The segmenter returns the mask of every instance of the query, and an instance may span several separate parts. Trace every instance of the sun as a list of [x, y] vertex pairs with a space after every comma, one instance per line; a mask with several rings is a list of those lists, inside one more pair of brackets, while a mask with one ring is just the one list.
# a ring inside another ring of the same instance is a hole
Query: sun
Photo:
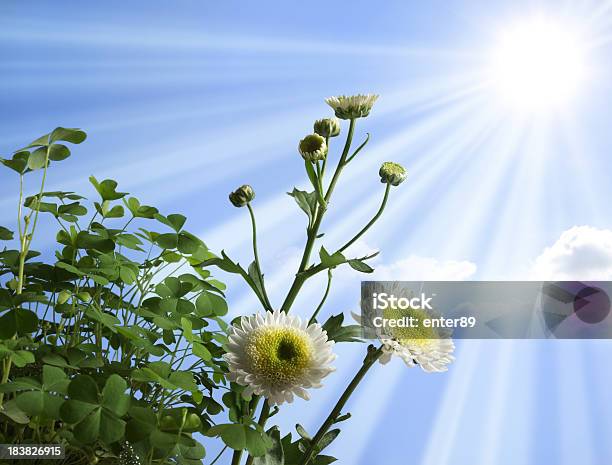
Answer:
[[579, 30], [573, 25], [556, 20], [540, 17], [535, 17], [515, 23], [509, 27], [502, 29], [490, 52], [489, 67], [489, 81], [501, 98], [504, 104], [517, 110], [530, 112], [561, 109], [571, 103], [576, 98], [584, 84], [587, 76], [586, 47]]

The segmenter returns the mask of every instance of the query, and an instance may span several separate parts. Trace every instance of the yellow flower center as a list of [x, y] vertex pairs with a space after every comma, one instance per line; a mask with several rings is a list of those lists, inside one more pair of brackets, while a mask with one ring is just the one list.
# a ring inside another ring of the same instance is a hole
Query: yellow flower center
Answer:
[[281, 385], [294, 382], [300, 378], [311, 364], [313, 356], [310, 341], [307, 335], [300, 330], [288, 327], [262, 327], [253, 331], [248, 338], [245, 345], [245, 351], [252, 371], [264, 377], [272, 384]]
[[383, 311], [383, 318], [387, 320], [406, 321], [411, 317], [415, 323], [414, 327], [407, 326], [405, 327], [388, 327], [386, 330], [388, 334], [403, 345], [410, 344], [424, 347], [429, 345], [432, 339], [437, 339], [440, 337], [438, 331], [434, 328], [424, 326], [423, 321], [432, 317], [425, 310], [410, 308], [403, 309], [395, 308], [388, 308]]

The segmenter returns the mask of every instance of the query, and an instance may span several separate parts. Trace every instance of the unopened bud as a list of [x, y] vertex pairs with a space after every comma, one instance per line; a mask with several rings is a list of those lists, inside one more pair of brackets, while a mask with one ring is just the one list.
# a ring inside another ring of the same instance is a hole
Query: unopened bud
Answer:
[[255, 193], [250, 185], [244, 185], [229, 194], [229, 199], [235, 207], [242, 207], [246, 205], [250, 202], [255, 198]]
[[388, 183], [394, 186], [398, 186], [400, 184], [406, 179], [407, 173], [405, 169], [400, 165], [396, 163], [392, 162], [384, 162], [381, 166], [379, 173], [382, 183]]
[[324, 137], [318, 134], [311, 134], [303, 138], [299, 143], [298, 149], [304, 159], [313, 163], [322, 160], [324, 160], [327, 155], [327, 146]]
[[337, 137], [340, 133], [340, 121], [336, 118], [323, 118], [315, 121], [314, 126], [314, 132], [319, 135], [323, 137]]

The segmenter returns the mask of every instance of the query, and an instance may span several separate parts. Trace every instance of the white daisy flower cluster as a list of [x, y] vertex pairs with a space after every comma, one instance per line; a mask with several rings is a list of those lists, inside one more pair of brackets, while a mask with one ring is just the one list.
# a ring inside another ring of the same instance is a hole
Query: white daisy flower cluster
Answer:
[[307, 400], [311, 397], [306, 389], [322, 387], [321, 380], [336, 369], [330, 365], [336, 359], [333, 350], [334, 342], [327, 339], [327, 333], [317, 323], [309, 325], [298, 317], [277, 311], [242, 317], [239, 323], [231, 329], [227, 351], [224, 357], [229, 366], [228, 379], [246, 387], [244, 395], [258, 394], [266, 397], [270, 403], [279, 405], [285, 402], [292, 402], [295, 395]]
[[347, 120], [348, 119], [354, 119], [368, 116], [374, 104], [379, 96], [375, 94], [357, 94], [359, 95], [349, 96], [342, 95], [340, 96], [330, 97], [325, 100], [328, 105], [334, 110], [336, 117]]

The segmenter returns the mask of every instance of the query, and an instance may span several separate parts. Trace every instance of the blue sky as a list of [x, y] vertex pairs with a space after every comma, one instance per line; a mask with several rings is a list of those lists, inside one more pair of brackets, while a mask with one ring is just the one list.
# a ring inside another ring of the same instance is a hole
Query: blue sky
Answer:
[[[323, 97], [340, 93], [375, 92], [381, 95], [370, 117], [357, 123], [357, 139], [372, 132], [372, 141], [342, 179], [325, 225], [327, 249], [340, 244], [371, 217], [383, 193], [376, 173], [381, 161], [396, 160], [408, 168], [410, 178], [392, 194], [385, 216], [355, 250], [381, 249], [377, 276], [394, 279], [517, 279], [543, 275], [612, 280], [611, 145], [609, 114], [612, 103], [612, 5], [603, 1], [390, 1], [376, 6], [371, 2], [217, 2], [187, 1], [25, 2], [6, 0], [0, 4], [0, 153], [5, 155], [58, 125], [84, 128], [90, 137], [50, 180], [50, 186], [93, 195], [86, 177], [113, 178], [144, 202], [188, 215], [190, 228], [215, 250], [223, 248], [245, 263], [249, 258], [248, 217], [228, 204], [227, 193], [246, 181], [255, 187], [263, 264], [275, 303], [282, 299], [303, 241], [304, 218], [284, 192], [306, 185], [296, 142], [310, 131], [313, 120], [330, 114]], [[612, 401], [608, 363], [612, 348], [608, 341], [460, 341], [455, 364], [446, 375], [428, 375], [397, 363], [375, 369], [349, 406], [354, 415], [332, 450], [346, 463], [483, 464], [579, 463], [586, 465], [611, 461]], [[569, 21], [585, 31], [590, 75], [571, 104], [542, 115], [526, 115], [506, 107], [489, 87], [484, 70], [497, 34], [509, 24], [536, 15]], [[364, 348], [360, 346], [339, 347], [338, 371], [309, 403], [298, 402], [276, 418], [286, 432], [299, 420], [313, 431], [358, 365]], [[360, 276], [346, 272], [339, 277], [324, 313], [357, 309]], [[16, 179], [0, 171], [0, 223], [10, 225], [14, 214]], [[223, 277], [229, 283], [233, 314], [255, 312], [256, 304], [239, 282]], [[307, 315], [321, 294], [321, 282], [314, 282], [297, 302], [295, 311]], [[49, 245], [55, 232], [49, 227], [39, 237], [39, 249]]]

